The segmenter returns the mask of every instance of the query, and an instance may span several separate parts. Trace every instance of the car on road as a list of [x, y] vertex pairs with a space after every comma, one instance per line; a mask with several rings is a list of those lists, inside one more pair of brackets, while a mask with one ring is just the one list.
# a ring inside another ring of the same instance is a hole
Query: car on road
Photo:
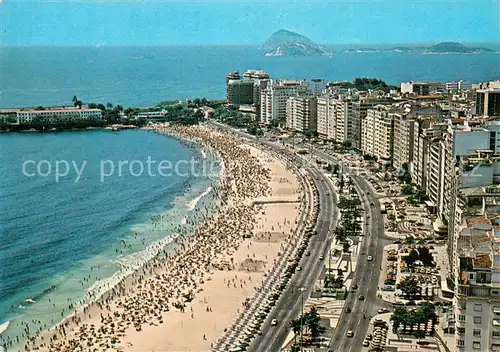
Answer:
[[306, 252], [305, 254], [306, 256], [310, 256], [310, 252]]
[[365, 340], [364, 340], [362, 344], [363, 347], [369, 347], [370, 343], [369, 341]]
[[372, 256], [368, 256], [367, 259], [368, 261], [372, 261], [373, 259], [373, 257]]
[[380, 314], [387, 313], [389, 312], [389, 309], [385, 308], [381, 308], [376, 311]]
[[358, 289], [358, 285], [356, 284], [354, 285], [353, 285], [352, 289], [354, 290]]
[[297, 268], [297, 271], [301, 271], [302, 269], [301, 265], [300, 267], [299, 265]]
[[361, 294], [358, 298], [360, 299], [358, 300], [365, 300], [365, 297], [362, 295]]
[[319, 258], [319, 260], [324, 260], [324, 256], [322, 254]]
[[346, 336], [350, 338], [354, 336], [354, 332], [352, 330], [348, 330]]
[[271, 324], [271, 326], [276, 326], [278, 322], [277, 319], [272, 319]]
[[330, 195], [330, 192], [326, 192], [326, 195]]

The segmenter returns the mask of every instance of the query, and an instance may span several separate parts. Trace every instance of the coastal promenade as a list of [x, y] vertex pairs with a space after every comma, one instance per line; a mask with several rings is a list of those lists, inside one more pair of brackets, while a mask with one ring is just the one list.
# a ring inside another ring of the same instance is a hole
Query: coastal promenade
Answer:
[[[286, 158], [293, 165], [301, 170], [313, 189], [314, 196], [313, 203], [317, 213], [308, 221], [314, 220], [310, 224], [316, 233], [309, 241], [307, 250], [311, 254], [300, 259], [301, 270], [295, 273], [268, 316], [262, 326], [260, 335], [256, 335], [249, 347], [249, 351], [280, 351], [288, 334], [289, 322], [300, 313], [303, 304], [311, 294], [315, 283], [323, 270], [324, 263], [319, 258], [326, 253], [331, 244], [330, 232], [336, 225], [338, 221], [338, 213], [334, 211], [334, 199], [331, 195], [336, 191], [323, 173], [315, 167], [308, 166], [303, 160], [288, 149], [277, 144], [263, 140], [257, 142], [263, 147]], [[253, 138], [242, 132], [231, 129], [232, 132], [244, 138]], [[227, 127], [218, 123], [211, 122], [220, 128], [227, 129]], [[240, 333], [238, 336], [240, 340], [244, 340], [244, 334]], [[272, 325], [272, 319], [276, 319], [276, 326]]]
[[27, 345], [28, 350], [38, 349], [42, 351], [87, 351], [94, 350], [121, 351], [207, 351], [244, 307], [248, 299], [265, 290], [265, 281], [273, 272], [274, 266], [281, 256], [296, 240], [296, 226], [306, 197], [292, 170], [274, 155], [244, 143], [239, 139], [205, 126], [174, 128], [167, 129], [159, 124], [155, 129], [199, 142], [205, 147], [218, 152], [222, 160], [221, 185], [214, 191], [219, 198], [219, 209], [213, 214], [200, 214], [201, 224], [194, 234], [178, 236], [173, 250], [164, 249], [157, 258], [146, 264], [144, 268], [122, 282], [101, 299], [67, 319], [50, 332], [41, 334]]

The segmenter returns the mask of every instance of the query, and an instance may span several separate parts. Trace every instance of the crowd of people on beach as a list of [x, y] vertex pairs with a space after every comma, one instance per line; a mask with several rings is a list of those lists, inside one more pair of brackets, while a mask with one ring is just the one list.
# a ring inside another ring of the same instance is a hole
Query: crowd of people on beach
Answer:
[[[163, 249], [158, 255], [129, 277], [123, 280], [102, 297], [66, 319], [49, 332], [39, 333], [29, 339], [25, 346], [25, 350], [60, 351], [91, 351], [98, 349], [111, 351], [125, 348], [122, 341], [129, 328], [140, 332], [144, 324], [155, 325], [161, 324], [170, 310], [185, 311], [189, 304], [201, 290], [201, 285], [210, 279], [212, 273], [217, 270], [240, 270], [236, 263], [229, 258], [237, 250], [245, 236], [252, 233], [255, 223], [255, 215], [260, 209], [253, 204], [252, 199], [270, 194], [270, 173], [248, 149], [241, 145], [239, 140], [226, 133], [218, 132], [206, 126], [172, 126], [158, 125], [154, 127], [157, 132], [173, 135], [199, 143], [218, 154], [221, 161], [221, 176], [219, 185], [213, 189], [219, 201], [216, 212], [202, 212], [199, 224], [193, 234], [180, 233], [169, 250]], [[247, 284], [247, 277], [234, 276], [224, 282], [227, 286], [242, 287]], [[212, 307], [206, 303], [205, 311], [212, 312]], [[191, 311], [190, 316], [195, 320], [195, 312]]]

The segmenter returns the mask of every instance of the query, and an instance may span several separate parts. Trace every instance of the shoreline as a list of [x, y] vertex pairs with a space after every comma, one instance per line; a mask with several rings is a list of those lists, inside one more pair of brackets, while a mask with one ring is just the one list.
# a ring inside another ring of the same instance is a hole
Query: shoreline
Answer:
[[[149, 225], [154, 227], [165, 221], [169, 222], [168, 217], [176, 216], [176, 212], [183, 215], [182, 221], [168, 229], [164, 228], [165, 236], [155, 239], [145, 247], [135, 252], [128, 253], [117, 259], [109, 259], [118, 269], [110, 276], [102, 276], [83, 290], [79, 298], [65, 302], [61, 299], [56, 302], [53, 297], [51, 301], [66, 308], [66, 313], [61, 320], [54, 319], [53, 324], [49, 326], [49, 322], [46, 323], [48, 329], [43, 329], [43, 325], [32, 324], [32, 319], [19, 321], [19, 333], [10, 337], [13, 344], [6, 345], [7, 351], [24, 351], [23, 344], [35, 337], [36, 338], [54, 335], [54, 330], [81, 315], [94, 306], [103, 302], [115, 293], [115, 288], [121, 284], [128, 284], [132, 276], [142, 273], [148, 263], [154, 260], [163, 253], [170, 253], [176, 250], [177, 238], [182, 235], [189, 239], [190, 233], [185, 230], [195, 228], [200, 221], [200, 217], [213, 209], [218, 201], [213, 192], [218, 186], [220, 174], [216, 178], [206, 177], [202, 184], [195, 180], [183, 193], [176, 196], [171, 207], [166, 210], [152, 210]], [[219, 157], [208, 149], [206, 154], [200, 153], [199, 160], [215, 160]], [[187, 148], [192, 150], [198, 147], [199, 143], [189, 142], [176, 138]], [[186, 210], [175, 210], [177, 206], [176, 199], [183, 202], [184, 197]], [[149, 259], [145, 259], [152, 251], [156, 252]], [[28, 300], [25, 301], [29, 304], [36, 302]], [[192, 186], [195, 186], [196, 191], [194, 194]], [[25, 337], [29, 331], [30, 338]], [[130, 231], [138, 231], [132, 227]], [[0, 343], [0, 351], [4, 350]], [[133, 272], [127, 272], [133, 267]], [[115, 282], [116, 277], [121, 278]], [[210, 200], [207, 204], [206, 197]], [[27, 322], [31, 322], [29, 328]], [[16, 343], [16, 337], [20, 338]], [[165, 218], [159, 220], [155, 218]], [[201, 202], [203, 206], [199, 207]], [[145, 225], [141, 223], [136, 225]], [[11, 328], [15, 326], [10, 324]], [[21, 340], [21, 331], [23, 336]]]
[[[206, 348], [192, 350], [207, 350], [210, 342], [214, 343], [219, 335], [238, 311], [229, 314], [212, 313], [212, 308], [219, 309], [215, 298], [221, 294], [197, 302], [199, 292], [219, 291], [222, 282], [228, 286], [231, 280], [233, 286], [240, 285], [240, 294], [231, 293], [224, 301], [233, 297], [233, 304], [251, 296], [258, 290], [259, 282], [266, 274], [264, 260], [252, 258], [249, 251], [251, 246], [264, 253], [270, 264], [277, 258], [287, 237], [283, 231], [283, 237], [267, 234], [271, 229], [264, 230], [268, 220], [266, 216], [256, 219], [259, 210], [254, 207], [253, 200], [269, 195], [271, 181], [268, 170], [258, 166], [260, 161], [280, 166], [284, 171], [285, 166], [271, 155], [206, 127], [202, 127], [183, 129], [191, 132], [190, 137], [196, 136], [195, 130], [202, 134], [211, 134], [213, 141], [227, 143], [225, 151], [220, 145], [221, 163], [225, 164], [229, 154], [233, 153], [251, 161], [248, 166], [228, 160], [227, 184], [221, 177], [220, 189], [211, 190], [220, 196], [218, 208], [209, 216], [199, 222], [198, 227], [190, 237], [193, 241], [186, 242], [187, 236], [181, 236], [175, 241], [178, 245], [172, 258], [163, 251], [131, 276], [81, 313], [68, 318], [51, 333], [42, 334], [35, 342], [41, 351], [64, 351], [79, 346], [85, 350], [97, 343], [91, 335], [101, 336], [111, 350], [144, 351], [146, 346], [136, 342], [144, 339], [144, 332], [161, 340], [163, 336], [154, 333], [153, 329], [163, 323], [163, 328], [176, 321], [190, 325], [198, 320], [184, 312], [187, 307], [199, 311], [199, 305], [206, 306], [205, 314], [198, 312], [197, 316], [209, 315], [210, 319], [218, 314], [221, 323], [213, 329], [217, 334], [207, 332], [199, 342]], [[248, 274], [248, 279], [231, 279], [222, 278], [220, 274], [235, 272], [237, 262], [228, 259], [237, 253], [245, 265], [237, 267]], [[295, 210], [298, 215], [298, 205], [293, 205], [284, 211], [285, 217], [278, 226], [291, 232], [295, 222], [285, 218]], [[242, 234], [255, 231], [256, 225], [262, 233], [245, 248], [240, 248], [243, 241]], [[250, 166], [260, 168], [259, 176], [252, 183], [240, 176]], [[199, 254], [203, 254], [202, 263], [187, 260], [192, 266], [189, 270], [177, 264], [176, 259], [188, 257], [200, 259]], [[166, 341], [157, 341], [156, 351], [179, 351], [178, 347], [159, 346]], [[295, 184], [289, 192], [299, 201], [298, 182], [292, 173]], [[201, 142], [204, 147], [211, 150], [218, 145], [194, 139], [190, 142]], [[188, 137], [181, 130], [169, 127], [169, 132], [178, 133], [180, 138]], [[177, 290], [163, 286], [166, 281], [170, 283], [177, 281]], [[222, 230], [227, 236], [210, 235], [210, 230]], [[144, 292], [145, 287], [155, 290], [158, 295]], [[201, 245], [204, 239], [213, 245], [209, 248]], [[280, 188], [279, 182], [285, 182], [283, 177], [273, 189]], [[210, 229], [206, 231], [198, 229], [204, 225]], [[207, 305], [207, 300], [212, 301], [213, 307]], [[226, 222], [227, 227], [217, 227]], [[204, 259], [208, 251], [209, 259]], [[235, 180], [235, 173], [240, 178]], [[179, 326], [172, 326], [175, 331]], [[127, 311], [134, 312], [130, 316]]]

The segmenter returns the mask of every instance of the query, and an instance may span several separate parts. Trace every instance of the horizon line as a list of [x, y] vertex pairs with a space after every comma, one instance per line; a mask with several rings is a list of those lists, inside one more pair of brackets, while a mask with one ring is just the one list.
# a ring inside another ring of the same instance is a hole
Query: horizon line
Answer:
[[[4, 42], [3, 47], [81, 47], [91, 47], [95, 48], [108, 47], [225, 47], [247, 47], [262, 46], [262, 43], [251, 43], [247, 44], [235, 43], [229, 43], [225, 44], [219, 43], [180, 44], [171, 43], [157, 44], [152, 43], [150, 44], [139, 44], [135, 43], [125, 44], [108, 44], [104, 43], [88, 44], [84, 44], [80, 45], [76, 44], [59, 44], [47, 43], [25, 44], [5, 44]], [[461, 40], [463, 41], [455, 40], [436, 40], [432, 41], [387, 42], [340, 42], [316, 43], [319, 45], [353, 45], [357, 46], [362, 45], [378, 45], [405, 44], [409, 45], [424, 44], [433, 44], [450, 42], [459, 43], [491, 43], [500, 45], [500, 41], [491, 40], [473, 41]]]

